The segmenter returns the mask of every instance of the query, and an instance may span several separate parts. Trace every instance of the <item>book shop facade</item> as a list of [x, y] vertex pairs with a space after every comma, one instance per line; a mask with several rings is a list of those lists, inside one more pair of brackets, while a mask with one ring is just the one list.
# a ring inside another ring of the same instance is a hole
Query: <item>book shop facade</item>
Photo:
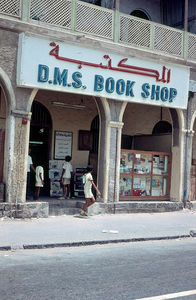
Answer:
[[[16, 37], [14, 33], [9, 33], [11, 42], [13, 47], [1, 52], [0, 80], [1, 88], [1, 112], [0, 127], [1, 149], [0, 179], [4, 187], [4, 201], [10, 203], [26, 203], [26, 162], [30, 144], [34, 164], [41, 159], [46, 175], [46, 184], [44, 192], [49, 196], [59, 196], [58, 172], [53, 172], [63, 161], [65, 155], [71, 155], [73, 167], [76, 172], [90, 163], [94, 168], [94, 177], [102, 193], [101, 202], [106, 203], [115, 203], [123, 201], [162, 201], [182, 202], [184, 195], [185, 169], [185, 157], [186, 115], [189, 91], [189, 81], [190, 71], [188, 67], [161, 60], [151, 59], [126, 55], [112, 49], [97, 49], [85, 46], [80, 43], [64, 42], [21, 34]], [[78, 190], [73, 190], [74, 196], [80, 196]]]

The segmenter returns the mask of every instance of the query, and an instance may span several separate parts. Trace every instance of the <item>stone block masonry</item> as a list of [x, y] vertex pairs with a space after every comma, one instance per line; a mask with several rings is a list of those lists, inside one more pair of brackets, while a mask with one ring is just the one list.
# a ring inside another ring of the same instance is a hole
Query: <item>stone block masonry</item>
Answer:
[[178, 211], [183, 209], [183, 204], [182, 202], [160, 201], [137, 201], [125, 202], [121, 201], [123, 202], [109, 203], [99, 203], [97, 202], [88, 209], [88, 211], [89, 215], [106, 214], [112, 214], [143, 213], [158, 213], [167, 212]]
[[2, 217], [15, 218], [47, 218], [49, 214], [49, 206], [47, 202], [30, 202], [15, 204], [11, 203], [7, 203], [3, 202], [5, 203], [0, 203], [0, 218]]

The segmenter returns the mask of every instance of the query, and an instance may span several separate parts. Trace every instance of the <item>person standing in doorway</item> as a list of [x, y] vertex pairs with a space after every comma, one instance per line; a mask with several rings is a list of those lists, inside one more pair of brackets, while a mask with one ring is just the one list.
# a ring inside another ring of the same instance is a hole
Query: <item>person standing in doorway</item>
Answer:
[[59, 198], [61, 200], [66, 199], [70, 199], [70, 194], [71, 190], [70, 187], [70, 183], [73, 171], [73, 168], [71, 163], [70, 163], [72, 158], [69, 155], [65, 157], [65, 163], [63, 165], [62, 176], [61, 174], [60, 182], [62, 183], [63, 189], [63, 196]]
[[26, 195], [26, 199], [29, 200], [30, 198], [30, 173], [31, 175], [30, 171], [33, 170], [35, 173], [35, 169], [33, 165], [32, 159], [30, 155], [31, 151], [30, 147], [28, 153], [27, 169], [27, 182]]
[[94, 182], [93, 179], [92, 175], [93, 167], [91, 166], [87, 166], [86, 170], [87, 172], [84, 176], [84, 182], [83, 180], [84, 185], [85, 203], [80, 214], [82, 216], [88, 216], [87, 210], [89, 206], [90, 206], [95, 203], [95, 199], [93, 194], [92, 191], [92, 185], [96, 191], [98, 196], [101, 196], [101, 194]]
[[39, 199], [40, 192], [40, 188], [44, 186], [44, 172], [43, 167], [39, 165], [39, 166], [36, 167], [35, 183], [35, 194], [34, 199], [37, 200]]

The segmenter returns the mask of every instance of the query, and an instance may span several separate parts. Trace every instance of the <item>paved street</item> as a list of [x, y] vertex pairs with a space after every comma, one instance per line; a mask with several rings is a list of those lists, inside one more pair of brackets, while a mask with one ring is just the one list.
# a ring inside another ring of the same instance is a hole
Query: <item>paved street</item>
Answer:
[[164, 238], [189, 235], [191, 229], [196, 229], [196, 211], [185, 210], [177, 212], [160, 213], [130, 214], [98, 215], [85, 219], [77, 218], [73, 216], [67, 216], [51, 217], [44, 219], [28, 219], [24, 220], [18, 219], [0, 219], [0, 248], [4, 246], [9, 246], [13, 249], [18, 248], [23, 248], [24, 245], [59, 245], [66, 243], [71, 246], [74, 243], [83, 243], [105, 241], [117, 241], [135, 239]]
[[[196, 240], [195, 238], [167, 241], [141, 242], [134, 243], [99, 246], [94, 246], [71, 248], [61, 248], [38, 250], [0, 251], [0, 290], [1, 300], [29, 300], [33, 299], [48, 300], [96, 300], [100, 299], [109, 300], [140, 299], [140, 298], [157, 296], [190, 291], [196, 289], [196, 262], [195, 258]], [[178, 297], [175, 299], [196, 299], [196, 293], [191, 296]]]

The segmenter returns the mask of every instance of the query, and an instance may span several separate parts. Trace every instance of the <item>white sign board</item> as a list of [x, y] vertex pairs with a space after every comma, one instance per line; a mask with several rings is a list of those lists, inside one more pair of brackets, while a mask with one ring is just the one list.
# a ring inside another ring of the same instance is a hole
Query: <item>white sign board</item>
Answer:
[[185, 109], [187, 107], [189, 83], [189, 68], [187, 67], [168, 64], [164, 61], [162, 64], [150, 61], [129, 57], [130, 55], [122, 56], [111, 53], [109, 51], [97, 50], [74, 45], [68, 44], [27, 36], [21, 33], [19, 41], [18, 61], [17, 72], [17, 85], [23, 87], [28, 87], [42, 89], [104, 97], [112, 99], [145, 104]]
[[68, 156], [72, 156], [72, 133], [70, 132], [60, 131], [56, 131], [55, 134], [55, 153], [54, 158], [57, 159], [65, 159], [65, 156], [70, 155]]

